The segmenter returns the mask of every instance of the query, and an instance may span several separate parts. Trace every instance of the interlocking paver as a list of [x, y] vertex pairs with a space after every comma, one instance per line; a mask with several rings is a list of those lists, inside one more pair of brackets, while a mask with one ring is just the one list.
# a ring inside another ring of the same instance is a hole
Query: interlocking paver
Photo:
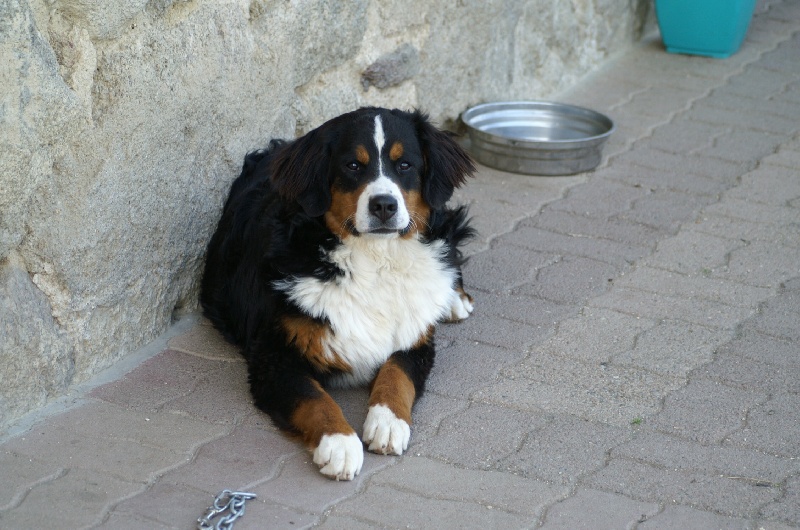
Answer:
[[539, 516], [544, 507], [567, 496], [569, 492], [568, 488], [543, 481], [520, 477], [513, 474], [491, 471], [454, 468], [438, 461], [425, 458], [408, 459], [391, 467], [373, 478], [371, 485], [386, 485], [413, 492], [423, 496], [450, 500], [470, 502], [531, 516]]
[[639, 502], [623, 496], [589, 489], [580, 491], [574, 496], [554, 506], [548, 513], [542, 528], [549, 530], [563, 529], [568, 530], [576, 529], [609, 530], [632, 527], [638, 522], [645, 520], [658, 512], [658, 504]]
[[656, 326], [645, 331], [638, 335], [635, 347], [612, 357], [612, 362], [616, 364], [637, 366], [652, 371], [674, 376], [685, 376], [693, 368], [707, 364], [712, 360], [716, 347], [729, 339], [732, 334], [731, 330], [721, 330], [673, 320], [663, 320]]
[[502, 406], [485, 404], [473, 404], [470, 408], [445, 419], [442, 423], [436, 436], [427, 439], [413, 448], [414, 454], [430, 457], [472, 469], [490, 469], [496, 467], [498, 462], [517, 450], [529, 432], [545, 422], [543, 415]]
[[648, 425], [661, 431], [703, 443], [709, 444], [722, 441], [728, 434], [740, 428], [747, 420], [749, 410], [767, 399], [767, 394], [756, 389], [745, 391], [724, 386], [714, 381], [698, 380], [689, 382], [687, 386], [667, 396], [663, 409], [658, 416], [648, 420]]
[[800, 471], [800, 461], [789, 461], [754, 449], [731, 446], [706, 445], [683, 438], [656, 432], [642, 431], [633, 435], [630, 440], [615, 447], [611, 452], [613, 457], [621, 457], [677, 471], [702, 472], [711, 475], [722, 476], [737, 480], [744, 480], [761, 487], [767, 487], [781, 484], [790, 476]]
[[609, 465], [586, 479], [586, 486], [615, 493], [646, 502], [673, 503], [692, 506], [730, 516], [746, 518], [754, 516], [762, 505], [773, 501], [781, 496], [781, 489], [777, 486], [762, 486], [745, 480], [691, 471], [682, 471], [654, 466], [621, 458], [613, 458]]
[[631, 429], [627, 427], [616, 427], [601, 423], [596, 423], [566, 415], [549, 417], [547, 423], [529, 433], [520, 449], [500, 462], [497, 468], [528, 477], [535, 477], [558, 484], [570, 485], [578, 482], [583, 475], [601, 468], [606, 464], [610, 450], [631, 436]]
[[642, 530], [656, 529], [661, 530], [684, 530], [690, 528], [712, 528], [722, 530], [749, 530], [751, 527], [748, 521], [731, 517], [722, 516], [711, 512], [703, 511], [686, 506], [666, 506], [663, 512], [643, 522], [637, 529]]
[[[667, 54], [654, 34], [556, 98], [606, 112], [618, 124], [596, 171], [568, 177], [530, 177], [482, 167], [454, 199], [469, 204], [479, 235], [464, 251], [471, 259], [464, 268], [465, 288], [476, 297], [476, 310], [467, 321], [437, 328], [438, 357], [425, 393], [416, 404], [410, 446], [402, 458], [367, 454], [361, 475], [353, 482], [333, 482], [320, 475], [307, 450], [283, 435], [251, 404], [244, 360], [202, 317], [145, 361], [75, 390], [74, 395], [0, 437], [0, 527], [14, 529], [66, 527], [185, 529], [193, 524], [223, 487], [253, 489], [258, 495], [235, 528], [535, 528], [800, 528], [800, 327], [800, 41], [800, 3], [792, 0], [760, 0], [742, 49], [726, 60]], [[366, 388], [331, 391], [355, 430], [360, 430], [368, 408]]]

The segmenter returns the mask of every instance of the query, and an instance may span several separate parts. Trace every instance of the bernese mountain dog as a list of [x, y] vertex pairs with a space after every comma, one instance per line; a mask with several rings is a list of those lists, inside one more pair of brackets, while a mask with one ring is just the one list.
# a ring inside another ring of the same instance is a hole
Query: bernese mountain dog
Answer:
[[[473, 300], [464, 290], [461, 276], [462, 254], [458, 247], [472, 235], [465, 207], [449, 208], [446, 204], [455, 190], [476, 170], [469, 156], [448, 134], [434, 127], [424, 113], [363, 107], [333, 119], [294, 141], [272, 140], [266, 149], [246, 155], [241, 174], [234, 182], [208, 249], [200, 301], [209, 320], [232, 342], [240, 347], [248, 365], [250, 389], [256, 406], [268, 414], [279, 428], [304, 440], [324, 476], [349, 481], [359, 473], [363, 462], [363, 443], [374, 453], [400, 455], [408, 448], [413, 403], [421, 394], [434, 361], [434, 325], [442, 320], [459, 321], [472, 312]], [[369, 384], [369, 406], [361, 441], [325, 388]]]

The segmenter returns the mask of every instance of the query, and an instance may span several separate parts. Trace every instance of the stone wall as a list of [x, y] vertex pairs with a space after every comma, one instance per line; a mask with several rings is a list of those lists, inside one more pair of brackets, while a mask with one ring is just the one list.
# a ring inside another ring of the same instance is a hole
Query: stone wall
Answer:
[[204, 250], [230, 183], [247, 151], [260, 147], [271, 137], [293, 137], [340, 113], [366, 104], [427, 110], [441, 124], [451, 124], [468, 105], [490, 100], [550, 97], [639, 39], [650, 0], [441, 0], [0, 0], [0, 427], [60, 395], [163, 332], [177, 314], [195, 309]]

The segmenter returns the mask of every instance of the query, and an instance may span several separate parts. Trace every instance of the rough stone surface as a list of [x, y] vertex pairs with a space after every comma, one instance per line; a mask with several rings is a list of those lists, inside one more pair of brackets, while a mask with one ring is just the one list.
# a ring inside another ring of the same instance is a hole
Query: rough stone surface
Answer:
[[244, 0], [200, 2], [189, 0], [4, 0], [0, 14], [0, 303], [4, 333], [0, 339], [0, 361], [11, 368], [0, 373], [0, 426], [42, 405], [123, 358], [165, 330], [173, 318], [195, 308], [204, 251], [229, 185], [246, 152], [263, 146], [270, 137], [291, 138], [358, 106], [422, 107], [439, 123], [451, 125], [470, 104], [496, 99], [545, 98], [570, 85], [640, 38], [650, 10], [645, 0], [499, 1], [443, 4], [378, 0], [287, 2]]

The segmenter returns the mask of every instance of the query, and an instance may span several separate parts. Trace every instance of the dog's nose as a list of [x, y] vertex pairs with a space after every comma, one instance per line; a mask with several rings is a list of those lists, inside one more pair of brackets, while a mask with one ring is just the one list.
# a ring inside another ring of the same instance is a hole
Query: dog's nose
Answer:
[[378, 218], [382, 222], [384, 223], [396, 214], [398, 207], [397, 200], [391, 195], [384, 194], [371, 197], [368, 204], [370, 214]]

